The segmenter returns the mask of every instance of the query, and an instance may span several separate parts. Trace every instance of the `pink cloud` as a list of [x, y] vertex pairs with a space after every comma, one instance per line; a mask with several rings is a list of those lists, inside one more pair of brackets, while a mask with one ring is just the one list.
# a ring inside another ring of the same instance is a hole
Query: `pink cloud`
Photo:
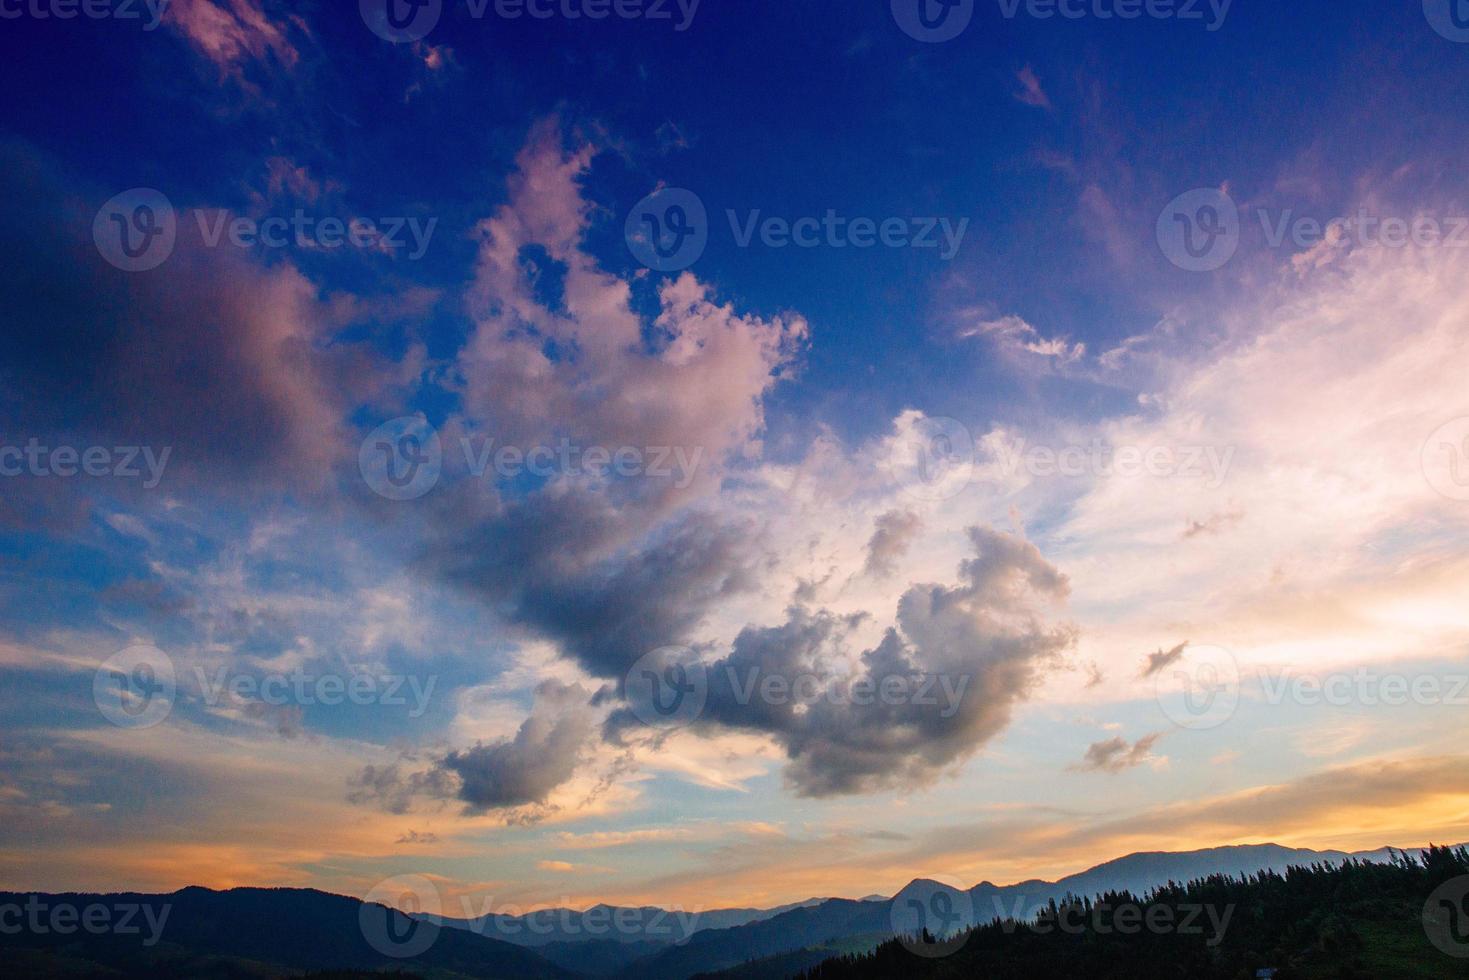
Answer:
[[1051, 108], [1051, 102], [1044, 90], [1040, 81], [1030, 65], [1026, 65], [1016, 75], [1017, 80], [1021, 83], [1022, 90], [1015, 94], [1015, 98], [1022, 103], [1029, 106], [1045, 109]]
[[[604, 445], [702, 447], [711, 463], [748, 453], [764, 422], [762, 399], [804, 344], [808, 328], [802, 317], [747, 317], [716, 301], [709, 288], [689, 272], [659, 286], [655, 341], [645, 341], [645, 321], [633, 309], [630, 283], [601, 269], [582, 247], [592, 208], [578, 184], [596, 151], [588, 144], [565, 150], [555, 119], [536, 126], [509, 182], [510, 201], [479, 226], [482, 243], [472, 301], [478, 327], [459, 360], [473, 417], [494, 419], [505, 438], [541, 438], [555, 432], [570, 432]], [[565, 268], [563, 301], [553, 310], [536, 293], [534, 275], [522, 260], [525, 248], [537, 245]], [[548, 354], [548, 342], [565, 353]]]
[[[299, 52], [289, 39], [283, 26], [272, 21], [260, 7], [258, 0], [175, 0], [169, 8], [168, 21], [225, 74], [237, 74], [245, 62], [273, 56], [283, 67], [293, 68], [299, 60]], [[304, 22], [294, 17], [290, 20], [298, 29], [305, 30]]]

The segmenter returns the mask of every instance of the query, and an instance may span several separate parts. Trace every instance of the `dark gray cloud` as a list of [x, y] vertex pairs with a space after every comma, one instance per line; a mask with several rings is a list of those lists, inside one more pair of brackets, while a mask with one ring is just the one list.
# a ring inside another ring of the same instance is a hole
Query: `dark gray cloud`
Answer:
[[1088, 748], [1081, 763], [1072, 767], [1074, 771], [1119, 773], [1148, 761], [1153, 747], [1162, 737], [1162, 733], [1152, 733], [1129, 745], [1126, 739], [1120, 736], [1091, 744]]
[[875, 531], [868, 543], [865, 574], [881, 577], [890, 576], [895, 570], [896, 562], [904, 556], [923, 527], [922, 518], [911, 512], [893, 510], [880, 516], [875, 523]]
[[[512, 738], [451, 751], [431, 760], [428, 767], [406, 772], [403, 765], [367, 766], [349, 778], [347, 799], [354, 804], [372, 806], [397, 814], [410, 813], [420, 801], [462, 801], [468, 814], [542, 807], [554, 790], [572, 778], [587, 749], [594, 743], [600, 713], [591, 694], [579, 685], [547, 680], [538, 685], [533, 709]], [[534, 815], [523, 815], [523, 822], [532, 822]]]
[[[856, 677], [841, 677], [837, 666], [848, 663], [844, 643], [865, 617], [842, 617], [795, 607], [784, 624], [766, 628], [748, 627], [737, 636], [729, 656], [707, 668], [709, 697], [699, 724], [706, 730], [732, 729], [760, 732], [773, 737], [790, 759], [785, 775], [788, 783], [802, 797], [827, 797], [926, 785], [979, 749], [1008, 724], [1013, 707], [1027, 695], [1048, 665], [1061, 665], [1061, 655], [1075, 643], [1074, 627], [1047, 623], [1043, 608], [1066, 599], [1069, 582], [1027, 541], [989, 529], [973, 527], [967, 532], [976, 555], [960, 565], [961, 585], [913, 585], [900, 600], [896, 621], [876, 646], [862, 653]], [[763, 685], [767, 677], [793, 684], [802, 677], [817, 685], [791, 695], [766, 696]], [[614, 734], [632, 726], [627, 713], [619, 713], [608, 722]], [[895, 696], [882, 695], [885, 683]]]
[[1144, 678], [1153, 676], [1175, 663], [1181, 660], [1188, 645], [1188, 640], [1166, 651], [1161, 649], [1146, 656], [1141, 674]]
[[405, 772], [400, 764], [369, 765], [348, 777], [347, 800], [355, 805], [376, 807], [390, 813], [402, 815], [411, 812], [418, 797], [440, 800], [452, 798], [457, 788], [449, 772], [436, 767], [425, 771]]
[[458, 798], [468, 804], [467, 811], [475, 813], [545, 803], [551, 792], [570, 779], [595, 733], [597, 712], [589, 705], [590, 696], [583, 687], [546, 680], [538, 687], [535, 707], [512, 739], [448, 753], [437, 765], [438, 770], [451, 773], [459, 778]]
[[466, 519], [459, 501], [447, 503], [422, 562], [437, 575], [484, 600], [508, 620], [554, 641], [595, 678], [621, 678], [636, 660], [651, 649], [684, 642], [713, 606], [755, 586], [762, 556], [752, 527], [724, 523], [704, 511], [686, 511], [640, 535], [639, 526], [647, 514], [589, 492], [551, 489]]

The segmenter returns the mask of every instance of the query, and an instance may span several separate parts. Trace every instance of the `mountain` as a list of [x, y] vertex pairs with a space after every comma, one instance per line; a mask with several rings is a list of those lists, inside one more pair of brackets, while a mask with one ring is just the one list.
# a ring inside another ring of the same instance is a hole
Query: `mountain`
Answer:
[[517, 916], [490, 914], [467, 919], [424, 917], [450, 928], [463, 930], [529, 948], [540, 948], [552, 945], [598, 944], [610, 943], [643, 946], [663, 946], [681, 943], [699, 931], [732, 928], [768, 919], [790, 910], [819, 902], [814, 900], [768, 909], [739, 908], [694, 912], [654, 907], [620, 907], [601, 904], [583, 911], [555, 908]]
[[1389, 860], [1392, 848], [1361, 852], [1321, 851], [1266, 844], [1221, 847], [1185, 852], [1139, 852], [1051, 882], [1031, 881], [1001, 888], [984, 882], [969, 891], [974, 898], [975, 924], [1014, 914], [1017, 900], [1025, 900], [1025, 913], [1034, 913], [1053, 899], [1060, 900], [1068, 895], [1090, 897], [1113, 891], [1127, 891], [1138, 895], [1170, 881], [1182, 883], [1222, 873], [1243, 877], [1265, 871], [1282, 872], [1290, 867], [1306, 867], [1318, 863], [1339, 865], [1351, 859], [1381, 863]]
[[[943, 957], [914, 956], [911, 939], [887, 941], [868, 954], [836, 956], [807, 969], [787, 958], [749, 964], [713, 976], [723, 980], [889, 980], [944, 980], [973, 977], [1001, 980], [1065, 977], [1069, 980], [1132, 980], [1136, 978], [1177, 977], [1192, 980], [1242, 980], [1269, 975], [1277, 980], [1415, 980], [1469, 976], [1469, 935], [1462, 926], [1462, 897], [1469, 878], [1469, 850], [1432, 848], [1409, 857], [1398, 855], [1389, 863], [1337, 862], [1239, 877], [1220, 875], [1159, 888], [1146, 895], [1112, 892], [1102, 900], [1060, 903], [1028, 922], [996, 921], [958, 934], [943, 945]], [[1210, 927], [1191, 929], [1181, 925], [1201, 909], [1209, 912]]]
[[[424, 973], [443, 978], [483, 978], [487, 980], [566, 980], [576, 974], [518, 946], [443, 928], [426, 951], [403, 960], [386, 955], [368, 942], [364, 922], [379, 923], [399, 939], [412, 940], [417, 930], [434, 928], [378, 906], [313, 890], [240, 888], [228, 891], [188, 888], [171, 894], [47, 895], [0, 893], [0, 909], [17, 905], [22, 916], [33, 903], [46, 929], [0, 929], [0, 947], [8, 976], [90, 976], [167, 978], [266, 977], [312, 970]], [[77, 919], [93, 906], [101, 906], [115, 926], [99, 934], [80, 927]], [[77, 910], [59, 921], [51, 917], [59, 907]]]
[[[928, 897], [938, 885], [918, 879], [890, 899], [864, 900], [832, 899], [783, 913], [766, 920], [728, 929], [698, 931], [689, 941], [633, 963], [621, 974], [628, 980], [681, 980], [697, 974], [729, 970], [750, 962], [835, 945], [872, 949], [894, 932], [894, 904], [901, 910], [911, 896]], [[1349, 859], [1387, 861], [1388, 849], [1355, 854], [1290, 848], [1266, 844], [1225, 847], [1178, 853], [1153, 852], [1133, 854], [1051, 882], [1034, 880], [1001, 887], [985, 882], [967, 891], [967, 909], [954, 928], [978, 925], [999, 918], [1030, 916], [1053, 900], [1063, 900], [1067, 895], [1090, 897], [1114, 891], [1141, 893], [1170, 882], [1185, 882], [1221, 873], [1240, 876], [1316, 864], [1340, 865]], [[792, 960], [809, 960], [810, 956], [797, 956]]]
[[[1357, 854], [1256, 845], [1177, 853], [1138, 853], [1051, 882], [1033, 881], [1004, 886], [982, 883], [963, 893], [919, 879], [891, 898], [820, 900], [768, 910], [734, 909], [684, 916], [658, 908], [623, 909], [607, 906], [506, 919], [436, 920], [405, 915], [352, 899], [309, 890], [188, 888], [168, 895], [54, 895], [0, 894], [0, 959], [6, 976], [207, 978], [296, 976], [307, 971], [333, 971], [336, 978], [368, 973], [423, 977], [427, 980], [570, 980], [575, 977], [633, 980], [680, 980], [727, 970], [726, 980], [781, 980], [835, 957], [852, 958], [884, 947], [913, 900], [930, 907], [936, 889], [944, 888], [954, 914], [944, 933], [1007, 918], [1026, 918], [1052, 901], [1120, 892], [1143, 894], [1158, 886], [1195, 881], [1223, 874], [1241, 877], [1301, 867], [1339, 868], [1354, 857], [1387, 865], [1391, 854], [1385, 850]], [[94, 934], [71, 923], [68, 930], [12, 928], [30, 901], [52, 908], [63, 905], [84, 912], [89, 906], [150, 908], [157, 921], [138, 916], [134, 935]], [[422, 929], [432, 929], [434, 941], [410, 958], [395, 958], [382, 951], [384, 937], [410, 943]]]
[[632, 964], [622, 975], [629, 980], [680, 980], [701, 973], [723, 970], [749, 961], [847, 940], [869, 939], [871, 947], [892, 934], [888, 902], [860, 902], [844, 899], [831, 899], [816, 905], [792, 910], [766, 921], [728, 929], [701, 931], [681, 945], [672, 947]]
[[623, 942], [612, 940], [583, 940], [574, 942], [555, 942], [534, 948], [535, 954], [579, 976], [594, 977], [614, 977], [633, 963], [666, 948], [665, 944], [652, 942]]

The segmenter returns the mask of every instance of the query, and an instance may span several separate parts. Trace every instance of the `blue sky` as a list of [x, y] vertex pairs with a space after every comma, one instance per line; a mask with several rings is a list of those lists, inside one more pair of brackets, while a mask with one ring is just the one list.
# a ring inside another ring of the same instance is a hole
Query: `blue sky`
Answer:
[[[669, 18], [510, 18], [449, 3], [423, 37], [396, 43], [369, 30], [373, 7], [174, 0], [158, 20], [45, 16], [51, 5], [4, 6], [0, 257], [13, 332], [0, 359], [0, 885], [54, 888], [296, 883], [362, 894], [391, 873], [428, 874], [447, 894], [528, 905], [616, 900], [740, 906], [894, 889], [920, 874], [968, 883], [1067, 873], [1132, 850], [1258, 841], [1361, 848], [1469, 838], [1459, 746], [1469, 454], [1464, 277], [1469, 228], [1462, 163], [1469, 62], [1444, 2], [1194, 5], [1201, 17], [1105, 17], [1126, 2], [1065, 3], [1069, 18], [979, 1], [958, 37], [930, 44], [904, 31], [902, 4], [706, 0]], [[703, 206], [697, 260], [653, 271], [625, 232], [657, 190]], [[859, 678], [960, 682], [951, 704], [840, 704], [825, 695]], [[636, 686], [645, 665], [697, 678], [702, 710], [668, 725]], [[824, 692], [808, 705], [743, 700], [730, 680], [751, 669]], [[1229, 692], [1227, 718], [1200, 720], [1183, 693]], [[1278, 677], [1337, 679], [1327, 701]], [[850, 244], [860, 219], [902, 244]], [[146, 715], [162, 672], [174, 675], [159, 718]], [[806, 223], [810, 248], [764, 223]], [[1381, 687], [1431, 684], [1391, 705]]]

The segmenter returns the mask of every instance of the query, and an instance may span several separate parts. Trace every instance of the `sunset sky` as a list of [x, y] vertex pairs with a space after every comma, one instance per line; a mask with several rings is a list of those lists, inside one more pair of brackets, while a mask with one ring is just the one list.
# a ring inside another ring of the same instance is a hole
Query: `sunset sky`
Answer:
[[[650, 0], [592, 20], [596, 0], [531, 3], [548, 17], [428, 0], [407, 29], [383, 20], [383, 3], [178, 0], [128, 16], [57, 18], [32, 1], [0, 5], [0, 297], [0, 888], [63, 891], [285, 884], [362, 896], [387, 876], [420, 873], [480, 909], [651, 902], [700, 909], [892, 892], [917, 876], [966, 885], [1064, 875], [1131, 852], [1264, 842], [1348, 850], [1469, 841], [1469, 170], [1469, 37], [1443, 0], [1163, 3], [1200, 16], [1108, 16], [1128, 0], [1090, 0], [1052, 18], [1006, 0], [960, 0], [944, 40], [900, 0]], [[652, 726], [636, 683], [679, 660], [699, 690], [694, 714]], [[851, 704], [829, 694], [889, 678], [931, 678], [937, 703]], [[809, 705], [739, 697], [749, 672], [815, 683]]]

